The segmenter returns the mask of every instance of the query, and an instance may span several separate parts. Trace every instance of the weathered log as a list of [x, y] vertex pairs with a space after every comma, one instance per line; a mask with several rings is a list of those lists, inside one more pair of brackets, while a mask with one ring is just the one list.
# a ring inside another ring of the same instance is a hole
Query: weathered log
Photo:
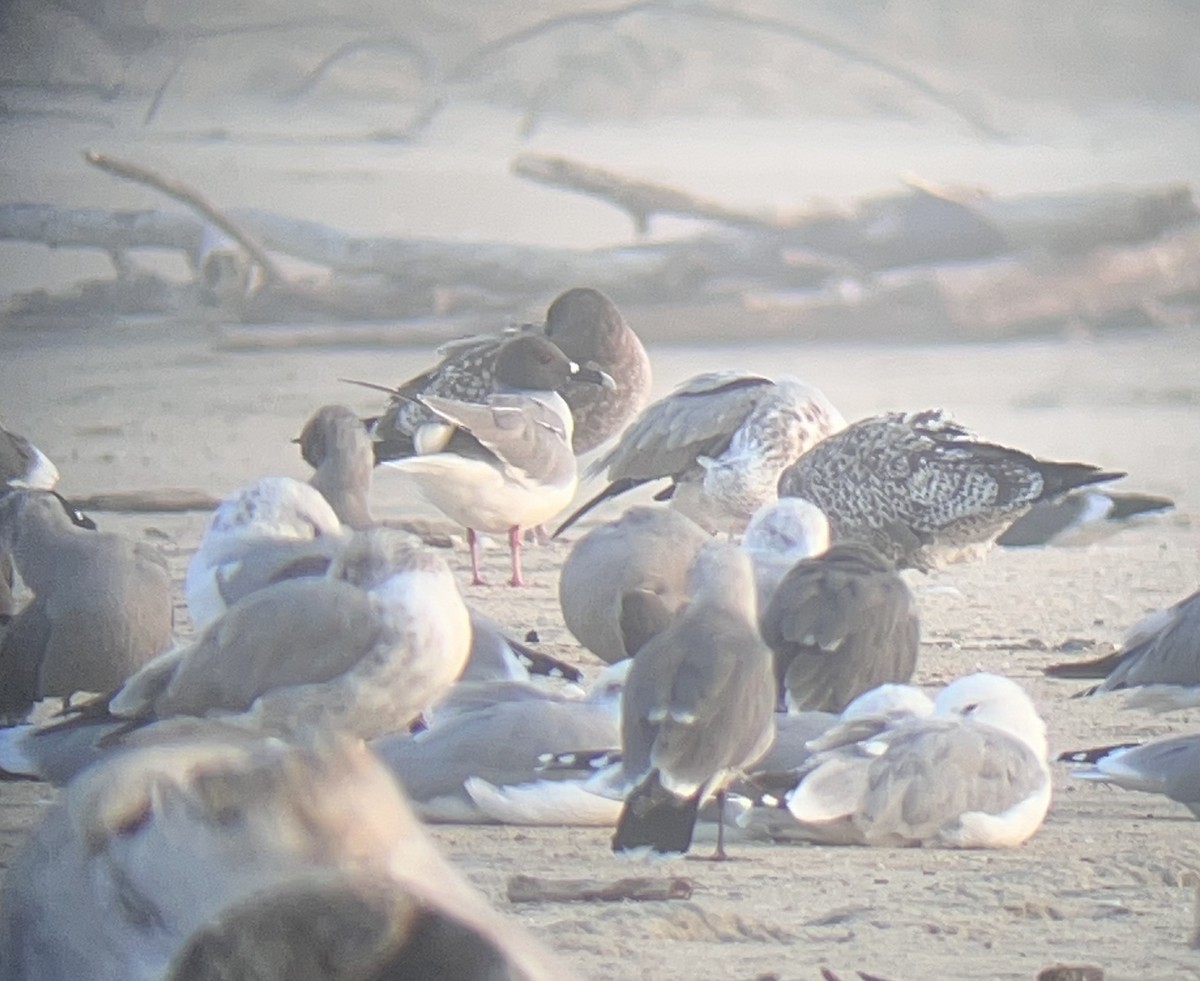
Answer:
[[633, 877], [607, 881], [596, 879], [550, 879], [521, 874], [510, 876], [507, 887], [507, 898], [512, 903], [527, 902], [613, 901], [633, 900], [638, 901], [655, 901], [689, 899], [694, 889], [694, 882], [688, 878], [676, 877], [657, 879], [646, 877]]
[[189, 488], [159, 488], [130, 491], [117, 491], [99, 492], [71, 499], [74, 506], [85, 511], [134, 512], [153, 512], [168, 513], [213, 510], [221, 500], [205, 491]]

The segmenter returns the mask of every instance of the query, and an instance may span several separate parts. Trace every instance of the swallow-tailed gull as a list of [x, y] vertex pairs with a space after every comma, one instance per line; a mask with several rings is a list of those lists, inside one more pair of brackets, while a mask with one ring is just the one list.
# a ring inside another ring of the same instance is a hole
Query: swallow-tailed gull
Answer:
[[[615, 436], [647, 403], [651, 385], [651, 367], [643, 345], [608, 298], [593, 288], [573, 288], [558, 296], [548, 308], [544, 332], [573, 362], [605, 372], [614, 380], [611, 389], [569, 382], [560, 390], [576, 421], [571, 444], [576, 455], [583, 455]], [[398, 387], [399, 395], [374, 427], [376, 457], [381, 461], [413, 454], [413, 436], [422, 425], [439, 421], [413, 398], [426, 393], [460, 401], [483, 402], [493, 393], [497, 353], [507, 337], [495, 334], [452, 342], [439, 349], [441, 363]]]
[[285, 736], [321, 725], [342, 729], [366, 738], [405, 727], [451, 686], [464, 669], [470, 645], [469, 614], [445, 561], [401, 532], [378, 529], [359, 533], [336, 555], [325, 577], [289, 579], [253, 592], [235, 604], [191, 644], [176, 648], [147, 665], [110, 698], [110, 715], [142, 722], [182, 715], [214, 716]]
[[772, 379], [730, 371], [698, 374], [644, 410], [609, 451], [588, 468], [589, 477], [605, 473], [609, 485], [573, 513], [554, 533], [562, 532], [598, 504], [645, 483], [666, 478], [671, 482], [656, 498], [665, 499], [710, 531], [740, 533], [756, 509], [777, 496], [778, 475], [805, 451], [846, 424], [840, 414], [818, 389], [791, 378]]
[[789, 709], [841, 712], [855, 697], [884, 683], [907, 683], [913, 676], [920, 644], [920, 626], [916, 602], [908, 586], [887, 560], [868, 545], [852, 542], [834, 546], [821, 555], [798, 561], [782, 579], [759, 618], [763, 638], [773, 651], [780, 696]]
[[[431, 727], [414, 735], [394, 734], [372, 741], [371, 747], [401, 780], [419, 815], [425, 820], [464, 823], [488, 822], [496, 820], [468, 789], [467, 782], [479, 781], [500, 794], [507, 785], [528, 783], [539, 778], [538, 767], [548, 756], [573, 749], [615, 745], [619, 739], [620, 686], [613, 688], [604, 677], [590, 696], [582, 699], [559, 697], [530, 686], [502, 685], [497, 700], [491, 700], [490, 685], [466, 685], [468, 696], [474, 694], [479, 701], [474, 709], [455, 704], [447, 715], [435, 708]], [[543, 810], [539, 819], [525, 823], [562, 823]], [[528, 693], [516, 696], [523, 686]]]
[[833, 729], [815, 743], [821, 751], [810, 762], [797, 785], [785, 797], [793, 823], [787, 836], [821, 843], [896, 846], [925, 845], [958, 848], [994, 848], [1019, 846], [1038, 830], [1050, 803], [1051, 781], [1047, 764], [1045, 726], [1028, 695], [1014, 681], [992, 674], [976, 674], [956, 680], [938, 693], [932, 717], [872, 725], [870, 718]]
[[78, 525], [78, 513], [51, 490], [10, 490], [0, 498], [0, 548], [12, 555], [17, 571], [34, 596], [10, 624], [0, 644], [0, 715], [10, 722], [24, 717], [36, 701], [49, 696], [68, 698], [77, 692], [103, 692], [113, 688], [171, 645], [173, 606], [166, 561], [152, 546]]
[[114, 978], [160, 978], [175, 981], [227, 978], [322, 979], [443, 978], [488, 981], [499, 978], [541, 981], [571, 977], [571, 972], [537, 944], [519, 924], [504, 919], [437, 853], [385, 768], [360, 743], [292, 747], [279, 742], [220, 736], [171, 742], [118, 754], [83, 774], [47, 810], [6, 871], [0, 915], [0, 979], [56, 981], [107, 981]]
[[303, 458], [315, 471], [309, 481], [326, 499], [344, 526], [357, 530], [365, 530], [374, 524], [368, 503], [374, 459], [373, 443], [363, 423], [349, 408], [339, 405], [327, 405], [319, 409], [308, 421], [297, 439]]
[[1134, 493], [1119, 493], [1108, 490], [1088, 487], [1074, 490], [1057, 499], [1039, 502], [1007, 528], [996, 540], [996, 544], [1007, 547], [1028, 547], [1052, 544], [1074, 546], [1091, 544], [1134, 524], [1138, 520], [1173, 509], [1175, 505], [1170, 498]]
[[638, 505], [616, 520], [591, 529], [573, 545], [560, 571], [559, 599], [564, 622], [576, 639], [601, 660], [613, 664], [637, 652], [627, 649], [622, 629], [622, 617], [630, 614], [633, 602], [649, 592], [660, 598], [667, 612], [672, 614], [686, 599], [686, 574], [698, 550], [711, 537], [688, 517], [672, 510]]
[[1111, 746], [1060, 755], [1059, 760], [1091, 764], [1071, 771], [1073, 777], [1110, 784], [1127, 789], [1163, 795], [1188, 807], [1194, 816], [1200, 818], [1200, 735], [1188, 734], [1158, 739], [1139, 745]]
[[783, 471], [778, 483], [779, 496], [799, 496], [817, 505], [828, 516], [834, 542], [863, 541], [900, 567], [926, 571], [985, 550], [1003, 530], [1038, 501], [1054, 498], [1078, 486], [1114, 479], [1123, 475], [1086, 464], [1046, 462], [1021, 451], [985, 442], [938, 410], [910, 413], [892, 412], [864, 419], [816, 445]]
[[[774, 682], [770, 651], [758, 635], [754, 576], [747, 556], [733, 545], [710, 542], [700, 550], [689, 573], [689, 601], [669, 626], [640, 650], [633, 662], [622, 699], [622, 767], [629, 790], [611, 846], [617, 853], [646, 848], [656, 853], [682, 853], [689, 849], [698, 806], [705, 797], [715, 792], [720, 802], [728, 780], [767, 751], [773, 732]], [[723, 856], [723, 838], [719, 833], [717, 855]]]
[[521, 530], [540, 525], [564, 509], [573, 496], [578, 482], [577, 465], [570, 443], [573, 424], [570, 410], [558, 392], [571, 378], [612, 385], [608, 375], [575, 365], [547, 338], [533, 334], [520, 334], [505, 343], [497, 354], [495, 366], [496, 392], [482, 405], [431, 395], [417, 397], [440, 420], [431, 433], [419, 432], [416, 438], [417, 454], [386, 463], [401, 473], [416, 492], [453, 520], [466, 527], [471, 556], [473, 585], [484, 584], [479, 570], [477, 532], [508, 533], [512, 564], [511, 585], [523, 585], [520, 563]]

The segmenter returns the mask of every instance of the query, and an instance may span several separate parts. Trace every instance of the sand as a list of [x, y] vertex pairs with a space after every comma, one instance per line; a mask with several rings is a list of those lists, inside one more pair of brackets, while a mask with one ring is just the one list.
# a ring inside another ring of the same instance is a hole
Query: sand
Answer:
[[[1044, 965], [1061, 961], [1100, 964], [1112, 979], [1200, 978], [1200, 953], [1190, 947], [1200, 840], [1189, 812], [1172, 802], [1071, 781], [1055, 766], [1055, 799], [1044, 827], [1024, 848], [994, 853], [734, 845], [731, 863], [680, 862], [648, 870], [614, 860], [604, 830], [440, 827], [433, 832], [448, 856], [505, 912], [520, 919], [589, 979], [811, 979], [826, 965], [846, 978], [859, 969], [892, 979], [1033, 978]], [[1041, 667], [1064, 656], [1056, 647], [1105, 648], [1142, 615], [1178, 600], [1200, 584], [1200, 556], [1192, 517], [1200, 511], [1200, 337], [1182, 330], [1017, 341], [1001, 345], [699, 344], [651, 347], [658, 393], [698, 371], [725, 368], [791, 373], [820, 386], [849, 419], [884, 409], [941, 406], [988, 437], [1052, 458], [1081, 460], [1128, 472], [1128, 488], [1175, 497], [1179, 510], [1089, 546], [992, 553], [986, 562], [914, 579], [925, 630], [917, 681], [931, 687], [980, 668], [1011, 675], [1031, 690], [1049, 725], [1053, 750], [1196, 730], [1200, 711], [1159, 717], [1121, 707], [1121, 699], [1073, 700], [1078, 684], [1043, 679]], [[0, 421], [32, 438], [59, 464], [65, 494], [184, 486], [219, 495], [264, 474], [306, 475], [291, 439], [316, 406], [337, 400], [365, 413], [381, 408], [380, 397], [337, 381], [348, 376], [394, 384], [431, 363], [429, 346], [228, 350], [219, 325], [136, 322], [110, 328], [0, 329]], [[203, 135], [193, 121], [174, 119], [151, 135], [136, 128], [137, 110], [117, 104], [84, 122], [34, 116], [7, 119], [0, 183], [4, 199], [145, 206], [157, 203], [146, 191], [116, 185], [79, 162], [77, 151], [90, 144], [184, 174], [228, 205], [255, 203], [363, 230], [599, 245], [629, 236], [624, 220], [599, 205], [541, 189], [516, 192], [504, 164], [515, 146], [509, 121], [477, 145], [445, 122], [439, 151], [354, 143], [273, 140], [289, 120], [257, 121], [258, 142], [227, 120], [227, 135]], [[829, 125], [800, 152], [777, 125], [768, 148], [789, 147], [791, 158], [756, 155], [752, 178], [732, 177], [745, 152], [714, 157], [686, 151], [696, 132], [671, 131], [677, 161], [657, 155], [645, 129], [633, 155], [604, 154], [622, 134], [546, 132], [532, 149], [566, 152], [746, 204], [801, 204], [799, 193], [837, 198], [889, 187], [889, 176], [916, 165], [928, 179], [986, 181], [1005, 191], [1187, 177], [1186, 155], [1167, 142], [1123, 143], [1109, 124], [1106, 142], [1085, 131], [1069, 146], [986, 148], [961, 144], [953, 133], [879, 132], [872, 152], [854, 132]], [[519, 633], [536, 628], [545, 649], [593, 670], [598, 664], [565, 631], [556, 603], [556, 576], [570, 542], [528, 550], [529, 588], [464, 588], [470, 600]], [[509, 905], [504, 886], [512, 873], [610, 878], [646, 871], [690, 875], [697, 887], [688, 903]], [[96, 514], [103, 526], [161, 545], [178, 580], [203, 528], [205, 514]], [[105, 274], [104, 259], [4, 245], [0, 292], [58, 284], [84, 272]], [[0, 865], [54, 792], [39, 784], [0, 784]], [[377, 514], [396, 518], [414, 511], [382, 473], [373, 492]], [[501, 583], [507, 555], [499, 542], [485, 554], [485, 567]], [[467, 557], [460, 543], [445, 555], [466, 583]]]

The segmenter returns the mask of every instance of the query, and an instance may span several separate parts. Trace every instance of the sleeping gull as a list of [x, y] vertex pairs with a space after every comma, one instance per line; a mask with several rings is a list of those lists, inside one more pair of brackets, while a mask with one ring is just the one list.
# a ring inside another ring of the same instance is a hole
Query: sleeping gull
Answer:
[[318, 723], [368, 737], [405, 727], [452, 685], [465, 666], [470, 644], [469, 615], [445, 561], [400, 532], [378, 529], [359, 533], [335, 557], [325, 576], [289, 579], [255, 591], [236, 603], [190, 645], [179, 647], [152, 661], [114, 694], [107, 707], [112, 716], [143, 723], [179, 715], [214, 716], [279, 735], [306, 731]]
[[453, 520], [466, 527], [471, 559], [473, 585], [484, 584], [479, 569], [477, 531], [508, 533], [512, 564], [511, 586], [523, 585], [520, 562], [521, 530], [541, 525], [569, 505], [578, 483], [577, 465], [570, 443], [573, 426], [571, 412], [558, 392], [571, 378], [609, 386], [613, 380], [599, 371], [579, 367], [543, 336], [522, 333], [507, 341], [497, 353], [495, 367], [496, 392], [480, 405], [427, 394], [416, 397], [440, 422], [423, 426], [414, 438], [417, 454], [385, 463], [400, 472], [415, 491]]
[[823, 554], [798, 561], [777, 585], [759, 619], [762, 636], [773, 652], [779, 694], [789, 709], [839, 712], [861, 694], [887, 682], [906, 683], [913, 677], [920, 644], [920, 625], [915, 599], [904, 581], [887, 560], [867, 545], [851, 542], [834, 546]]
[[1019, 846], [1039, 829], [1050, 803], [1051, 787], [1044, 725], [1027, 693], [1012, 680], [989, 674], [975, 674], [956, 680], [938, 693], [931, 718], [887, 720], [873, 726], [870, 719], [852, 721], [844, 731], [837, 726], [816, 741], [820, 752], [807, 764], [797, 785], [785, 797], [792, 821], [783, 835], [821, 843], [884, 846], [924, 845], [959, 848], [994, 848]]
[[53, 696], [66, 699], [78, 692], [108, 692], [172, 644], [173, 608], [170, 578], [165, 560], [154, 547], [84, 525], [78, 512], [52, 491], [20, 489], [0, 495], [0, 549], [12, 555], [18, 573], [34, 596], [12, 621], [0, 642], [0, 716], [10, 722], [25, 717], [36, 701]]
[[796, 562], [824, 553], [828, 549], [830, 532], [827, 518], [816, 506], [799, 498], [780, 498], [762, 505], [750, 519], [741, 541], [741, 547], [750, 556], [754, 570], [760, 618], [780, 582]]
[[1173, 509], [1174, 501], [1164, 497], [1087, 487], [1074, 490], [1055, 500], [1039, 502], [1007, 528], [996, 540], [997, 545], [1008, 547], [1030, 547], [1050, 544], [1073, 546], [1091, 544], [1128, 527], [1133, 527], [1138, 520]]
[[[0, 426], [0, 493], [6, 488], [54, 489], [58, 481], [59, 473], [52, 461], [27, 439]], [[13, 596], [14, 579], [11, 555], [0, 548], [0, 623], [4, 622], [16, 612], [16, 603]]]
[[603, 661], [613, 664], [637, 652], [628, 650], [622, 628], [622, 617], [630, 615], [630, 600], [638, 601], [644, 590], [660, 598], [670, 615], [686, 600], [686, 573], [701, 546], [711, 537], [688, 517], [669, 509], [637, 505], [616, 520], [591, 529], [574, 544], [562, 566], [558, 590], [563, 621], [577, 641]]
[[803, 497], [818, 506], [829, 519], [835, 543], [849, 540], [866, 542], [898, 567], [927, 571], [987, 548], [1003, 530], [1038, 501], [1054, 498], [1078, 486], [1114, 479], [1123, 475], [1086, 464], [1046, 462], [1021, 451], [985, 442], [938, 410], [910, 413], [889, 412], [862, 420], [817, 444], [783, 471], [778, 484], [779, 495]]
[[[548, 308], [544, 332], [569, 359], [583, 366], [601, 369], [614, 380], [611, 389], [568, 381], [560, 391], [575, 419], [571, 445], [577, 456], [588, 452], [617, 434], [647, 402], [651, 383], [651, 368], [643, 345], [608, 298], [593, 288], [573, 288], [560, 295]], [[413, 454], [413, 437], [421, 427], [439, 420], [415, 400], [417, 395], [434, 395], [461, 401], [484, 403], [495, 391], [496, 355], [508, 337], [502, 334], [457, 340], [438, 349], [442, 362], [400, 386], [386, 413], [374, 424], [375, 452], [380, 462]]]
[[538, 981], [572, 977], [516, 923], [503, 918], [438, 854], [385, 768], [359, 743], [294, 748], [276, 741], [203, 734], [184, 740], [123, 752], [82, 774], [43, 814], [32, 834], [8, 863], [0, 915], [0, 979], [100, 981], [117, 978], [161, 978], [178, 981], [214, 978], [317, 978], [346, 981], [406, 977]]
[[371, 439], [361, 420], [347, 407], [340, 405], [327, 405], [322, 407], [308, 420], [296, 442], [300, 447], [303, 458], [315, 471], [309, 483], [325, 497], [344, 527], [363, 531], [375, 524], [370, 514], [368, 499], [374, 462], [374, 451]]
[[[701, 549], [689, 573], [689, 602], [667, 628], [646, 644], [634, 658], [622, 700], [621, 750], [624, 779], [630, 787], [611, 846], [617, 852], [647, 849], [656, 853], [683, 853], [690, 847], [697, 810], [704, 797], [716, 792], [720, 806], [727, 782], [766, 751], [773, 735], [774, 683], [770, 651], [758, 636], [754, 579], [748, 556], [734, 546], [712, 542]], [[717, 857], [724, 857], [723, 824], [718, 834]]]
[[699, 374], [644, 410], [623, 434], [617, 444], [588, 468], [589, 477], [605, 473], [609, 484], [576, 511], [554, 532], [559, 534], [600, 503], [650, 481], [670, 478], [671, 484], [659, 494], [707, 530], [740, 533], [755, 510], [776, 497], [779, 473], [808, 449], [846, 424], [840, 414], [819, 390], [792, 378], [772, 379], [730, 371]]
[[1200, 735], [1189, 734], [1153, 740], [1140, 745], [1109, 746], [1080, 752], [1063, 753], [1058, 760], [1072, 762], [1086, 762], [1092, 765], [1072, 770], [1072, 777], [1111, 784], [1127, 789], [1163, 795], [1188, 807], [1195, 817], [1200, 818]]

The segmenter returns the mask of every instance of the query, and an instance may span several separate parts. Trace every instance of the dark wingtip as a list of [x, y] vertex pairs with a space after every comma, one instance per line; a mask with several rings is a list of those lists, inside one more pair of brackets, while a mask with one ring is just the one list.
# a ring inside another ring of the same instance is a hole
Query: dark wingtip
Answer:
[[633, 791], [626, 800], [612, 842], [612, 852], [619, 853], [647, 847], [659, 854], [684, 854], [690, 848], [700, 801], [700, 792], [688, 798], [675, 797], [662, 787], [656, 770]]
[[615, 497], [644, 483], [643, 479], [635, 478], [624, 478], [613, 482], [608, 485], [569, 516], [551, 535], [552, 540], [558, 537], [565, 531], [573, 525], [583, 516], [605, 500]]

